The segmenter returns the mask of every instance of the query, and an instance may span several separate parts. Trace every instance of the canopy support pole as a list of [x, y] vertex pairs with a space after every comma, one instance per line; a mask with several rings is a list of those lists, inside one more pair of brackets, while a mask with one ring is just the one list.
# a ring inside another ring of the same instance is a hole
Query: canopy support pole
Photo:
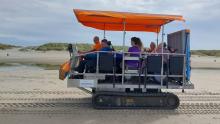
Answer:
[[159, 36], [159, 31], [157, 27], [157, 46], [158, 48]]
[[123, 52], [125, 52], [125, 38], [126, 32], [125, 29], [126, 31], [125, 26], [126, 24], [124, 20], [123, 22]]
[[164, 70], [164, 53], [163, 55], [164, 51], [164, 34], [165, 36], [164, 29], [164, 24], [162, 27], [162, 42], [161, 46], [162, 44], [161, 48], [162, 58], [161, 73], [161, 88], [163, 87], [163, 83], [164, 75], [163, 77], [164, 72], [163, 74]]
[[105, 22], [104, 24], [104, 28], [103, 32], [104, 30], [103, 35], [103, 39], [107, 38], [106, 37], [106, 33], [105, 26]]
[[122, 86], [124, 84], [124, 80], [125, 68], [125, 59], [124, 61], [125, 57], [125, 53], [124, 55], [125, 49], [125, 40], [126, 30], [125, 32], [126, 28], [125, 30], [126, 26], [126, 23], [124, 18], [123, 21], [123, 54], [122, 52], [123, 56], [122, 67]]
[[164, 42], [164, 35], [165, 37], [164, 28], [164, 24], [162, 27], [162, 42]]

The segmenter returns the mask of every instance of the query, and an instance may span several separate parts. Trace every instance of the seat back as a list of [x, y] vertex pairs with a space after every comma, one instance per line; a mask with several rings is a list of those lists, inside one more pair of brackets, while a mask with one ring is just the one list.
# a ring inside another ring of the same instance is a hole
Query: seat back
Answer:
[[145, 65], [146, 63], [147, 74], [161, 74], [162, 60], [162, 56], [155, 56], [151, 55], [153, 56], [147, 56], [147, 57], [145, 61], [146, 62]]
[[169, 74], [172, 75], [183, 75], [184, 60], [184, 57], [182, 56], [170, 56], [169, 63]]
[[102, 73], [113, 73], [114, 63], [114, 55], [111, 53], [100, 53], [99, 56], [99, 72]]

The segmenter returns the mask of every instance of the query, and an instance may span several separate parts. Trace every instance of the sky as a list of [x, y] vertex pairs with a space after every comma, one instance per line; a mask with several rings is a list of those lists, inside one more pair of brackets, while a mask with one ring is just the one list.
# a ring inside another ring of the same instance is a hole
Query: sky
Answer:
[[[93, 36], [96, 35], [103, 39], [103, 31], [98, 30], [86, 27], [79, 23], [73, 13], [73, 9], [102, 10], [127, 12], [146, 13], [165, 14], [177, 14], [182, 15], [186, 19], [186, 23], [180, 22], [173, 22], [165, 26], [165, 33], [168, 34], [178, 30], [184, 29], [186, 28], [191, 30], [191, 49], [220, 49], [220, 23], [220, 1], [218, 0], [0, 0], [0, 43], [5, 43], [25, 46], [38, 45], [49, 42], [88, 43], [92, 43]], [[156, 33], [136, 32], [126, 32], [126, 44], [129, 45], [129, 41], [132, 36], [140, 37], [145, 46], [149, 46], [149, 43], [156, 40]], [[113, 32], [107, 31], [106, 34], [107, 39], [111, 40], [114, 45], [122, 45], [123, 33], [121, 32]]]

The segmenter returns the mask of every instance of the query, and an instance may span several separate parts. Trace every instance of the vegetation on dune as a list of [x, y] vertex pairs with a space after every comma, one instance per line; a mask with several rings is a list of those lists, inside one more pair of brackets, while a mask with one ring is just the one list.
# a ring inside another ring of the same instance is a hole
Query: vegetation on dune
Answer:
[[37, 47], [36, 48], [35, 50], [41, 51], [45, 51], [54, 50], [59, 51], [66, 50], [67, 49], [67, 45], [69, 44], [66, 43], [46, 43], [48, 44], [44, 44]]
[[[46, 43], [48, 44], [44, 44], [39, 46], [32, 47], [34, 46], [22, 48], [19, 50], [21, 51], [35, 50], [40, 51], [48, 51], [52, 50], [59, 51], [67, 50], [68, 43]], [[191, 50], [192, 55], [207, 56], [215, 56], [220, 57], [220, 50]], [[91, 50], [91, 48], [92, 44], [86, 43], [81, 43], [77, 44], [77, 46], [78, 50], [82, 51], [86, 51]], [[122, 46], [114, 46], [115, 50], [118, 51], [123, 49]], [[128, 48], [126, 45], [125, 52], [126, 50], [127, 52]], [[1, 45], [0, 48], [1, 50]]]
[[[39, 51], [48, 51], [52, 50], [59, 51], [67, 50], [68, 43], [46, 43], [48, 44], [44, 44], [37, 47], [28, 47], [20, 49], [20, 51], [36, 50]], [[92, 44], [84, 43], [79, 43], [81, 44], [76, 44], [78, 49], [78, 50], [82, 51], [86, 51], [91, 50], [91, 48]], [[114, 46], [115, 50], [122, 50], [122, 46]], [[124, 48], [127, 50], [128, 48], [129, 47]]]
[[27, 47], [23, 47], [18, 50], [24, 52], [32, 50], [36, 50], [37, 46], [29, 46]]
[[193, 50], [191, 51], [192, 55], [206, 56], [215, 56], [220, 57], [220, 50]]
[[19, 47], [17, 46], [5, 44], [0, 43], [0, 50], [10, 49], [12, 48]]
[[35, 66], [40, 67], [46, 70], [58, 70], [60, 66], [60, 65], [44, 64], [31, 64], [31, 66]]
[[12, 64], [8, 63], [0, 63], [0, 67], [3, 66], [12, 66]]

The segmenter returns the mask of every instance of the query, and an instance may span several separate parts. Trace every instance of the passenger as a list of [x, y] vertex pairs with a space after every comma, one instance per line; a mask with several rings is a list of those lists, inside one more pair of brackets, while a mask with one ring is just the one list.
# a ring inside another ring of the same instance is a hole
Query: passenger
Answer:
[[[88, 54], [86, 55], [84, 60], [80, 61], [79, 65], [75, 70], [79, 72], [79, 73], [83, 73], [85, 68], [85, 65], [89, 63], [89, 67], [94, 67], [96, 63], [97, 55], [96, 53], [90, 53], [92, 54]], [[109, 47], [108, 42], [106, 39], [103, 39], [101, 43], [101, 47], [103, 47], [98, 51], [111, 51], [113, 50]], [[102, 54], [101, 52], [100, 54]]]
[[140, 38], [136, 37], [137, 43], [138, 44], [136, 44], [138, 48], [142, 51], [143, 49], [143, 44]]
[[167, 46], [165, 42], [164, 43], [160, 43], [156, 49], [156, 53], [162, 53], [162, 50], [164, 54], [165, 53], [165, 55], [163, 55], [164, 61], [166, 64], [168, 61], [168, 55], [166, 55], [167, 53], [171, 53], [170, 52], [167, 48]]
[[145, 49], [145, 52], [151, 53], [155, 53], [156, 51], [156, 44], [153, 42], [150, 43], [150, 48]]
[[107, 43], [112, 50], [112, 51], [116, 51], [115, 50], [111, 42], [112, 41], [108, 41]]
[[[133, 57], [139, 57], [140, 55], [141, 50], [142, 46], [142, 43], [140, 39], [136, 37], [132, 37], [131, 40], [131, 46], [128, 50], [130, 56]], [[137, 68], [139, 65], [139, 61], [137, 60], [127, 60], [126, 62], [126, 66], [129, 68]]]
[[168, 47], [168, 49], [170, 52], [171, 53], [177, 53], [175, 52], [179, 49], [175, 49], [171, 47]]
[[[164, 43], [160, 43], [156, 49], [156, 53], [160, 54], [163, 53], [165, 54], [161, 56], [163, 56], [163, 71], [165, 75], [168, 71], [167, 67], [168, 69], [168, 64], [167, 66], [168, 62], [168, 57], [167, 53], [171, 53], [170, 52], [167, 48], [167, 46], [165, 42]], [[155, 76], [154, 78], [158, 84], [159, 82], [160, 84], [161, 78], [161, 76]], [[165, 84], [166, 81], [164, 80], [167, 78], [163, 77], [162, 78]]]
[[98, 51], [102, 48], [101, 44], [99, 40], [99, 38], [100, 37], [96, 36], [93, 38], [94, 44], [95, 45], [93, 45], [91, 50], [87, 51], [79, 51], [79, 53], [84, 54], [89, 52]]
[[69, 52], [70, 56], [71, 57], [73, 53], [73, 51], [72, 44], [68, 44], [68, 48], [67, 48]]

